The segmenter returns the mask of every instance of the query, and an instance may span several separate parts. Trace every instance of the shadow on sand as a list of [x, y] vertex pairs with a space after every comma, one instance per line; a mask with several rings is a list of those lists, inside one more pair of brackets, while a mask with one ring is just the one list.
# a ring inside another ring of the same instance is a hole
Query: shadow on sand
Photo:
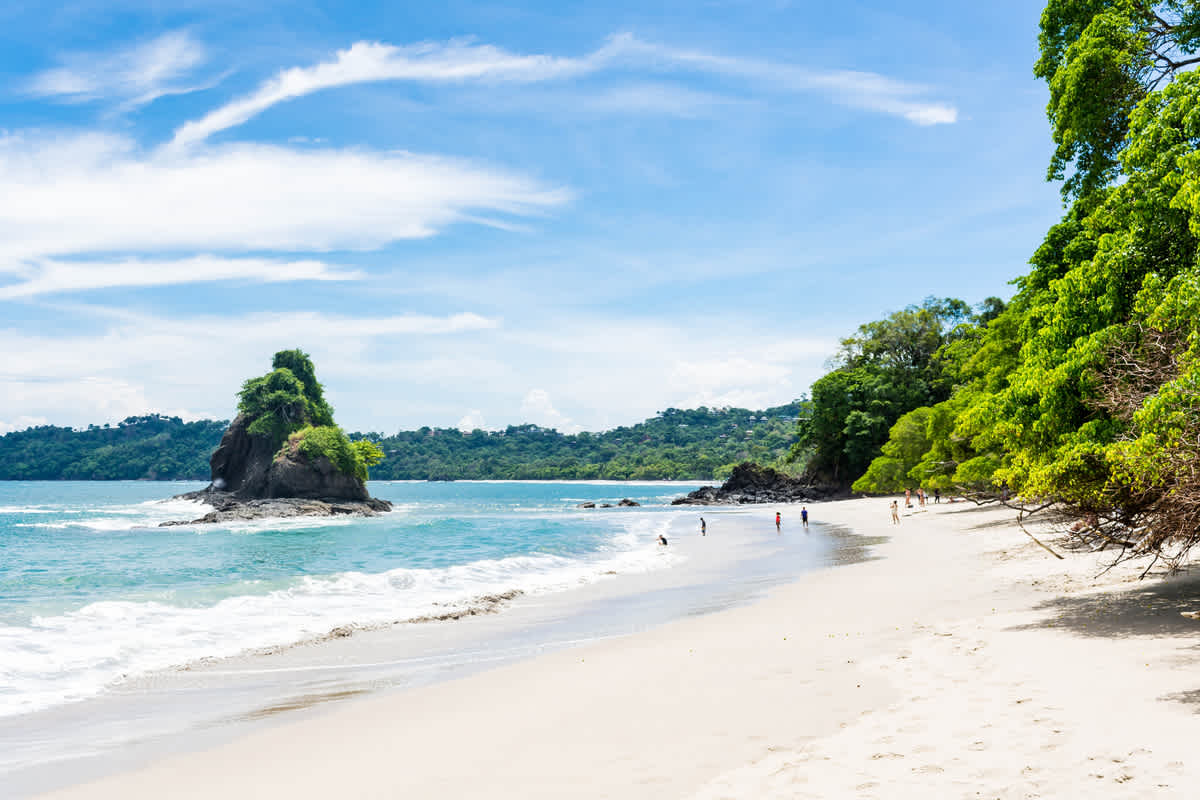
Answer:
[[[1045, 613], [1044, 618], [1037, 622], [1015, 627], [1010, 630], [1064, 629], [1079, 636], [1111, 638], [1152, 637], [1175, 637], [1193, 643], [1185, 648], [1191, 656], [1181, 655], [1182, 660], [1200, 660], [1200, 620], [1184, 617], [1181, 612], [1200, 612], [1200, 570], [1164, 579], [1149, 579], [1126, 591], [1106, 592], [1091, 595], [1059, 597], [1039, 604], [1034, 609]], [[1158, 699], [1191, 705], [1195, 713], [1200, 713], [1200, 688], [1162, 696]]]

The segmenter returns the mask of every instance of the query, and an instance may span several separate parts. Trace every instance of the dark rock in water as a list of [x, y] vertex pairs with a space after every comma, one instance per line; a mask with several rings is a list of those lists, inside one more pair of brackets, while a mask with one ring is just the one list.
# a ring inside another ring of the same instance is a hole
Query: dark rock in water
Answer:
[[238, 415], [227, 430], [210, 460], [212, 483], [206, 491], [224, 492], [242, 499], [295, 498], [366, 501], [369, 497], [364, 482], [354, 476], [341, 472], [325, 456], [310, 460], [296, 449], [288, 446], [276, 450], [268, 437], [249, 433], [245, 416]]
[[268, 437], [252, 435], [246, 429], [248, 424], [246, 418], [239, 414], [225, 432], [218, 447], [210, 458], [211, 484], [210, 489], [248, 497], [267, 497], [267, 477], [275, 452]]
[[276, 517], [354, 515], [371, 516], [391, 510], [391, 502], [370, 498], [364, 482], [355, 476], [341, 471], [325, 456], [310, 459], [289, 442], [274, 450], [269, 437], [250, 433], [246, 418], [239, 414], [230, 425], [210, 460], [212, 481], [206, 489], [179, 495], [180, 499], [196, 500], [214, 506], [215, 510], [196, 520], [162, 523], [168, 525], [221, 522]]
[[814, 502], [848, 495], [841, 489], [817, 485], [803, 479], [791, 478], [768, 467], [762, 467], [747, 461], [735, 467], [729, 478], [721, 487], [705, 486], [673, 501], [671, 505], [714, 505], [791, 502]]
[[593, 502], [585, 502], [577, 505], [577, 508], [587, 509], [591, 509], [596, 508], [596, 504]]
[[391, 510], [392, 506], [390, 502], [373, 498], [362, 501], [330, 501], [306, 498], [275, 498], [246, 500], [227, 493], [207, 489], [176, 496], [182, 499], [197, 500], [213, 506], [215, 510], [199, 518], [185, 521], [171, 521], [160, 523], [161, 527], [195, 524], [218, 523], [269, 518], [285, 518], [303, 516], [374, 516]]
[[604, 503], [599, 506], [601, 508], [612, 508], [613, 506], [614, 505], [608, 503]]
[[323, 456], [310, 460], [296, 449], [286, 444], [271, 462], [267, 475], [266, 498], [291, 498], [336, 499], [359, 501], [370, 500], [364, 481], [354, 475], [342, 472], [327, 458]]
[[640, 506], [640, 503], [627, 498], [620, 501], [617, 505], [621, 507], [636, 507]]

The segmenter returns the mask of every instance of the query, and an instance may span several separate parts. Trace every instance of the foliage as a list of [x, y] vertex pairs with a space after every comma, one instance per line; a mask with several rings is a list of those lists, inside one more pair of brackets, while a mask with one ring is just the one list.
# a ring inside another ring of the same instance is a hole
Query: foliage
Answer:
[[1049, 180], [1064, 180], [1063, 198], [1086, 197], [1114, 181], [1120, 173], [1120, 154], [1128, 141], [1128, 119], [1142, 100], [1199, 61], [1194, 55], [1200, 42], [1200, 10], [1192, 0], [1050, 0], [1042, 15], [1035, 75], [1046, 80], [1051, 92], [1047, 112], [1056, 146], [1048, 172]]
[[[938, 475], [962, 489], [986, 493], [1008, 488], [1028, 502], [1052, 503], [1079, 516], [1074, 534], [1130, 554], [1150, 553], [1176, 561], [1200, 539], [1200, 178], [1200, 74], [1187, 70], [1200, 43], [1200, 3], [1123, 0], [1050, 0], [1042, 21], [1042, 57], [1035, 70], [1049, 82], [1056, 149], [1050, 177], [1065, 178], [1064, 195], [1075, 201], [1034, 254], [1029, 273], [1017, 279], [1018, 293], [1006, 309], [945, 346], [938, 357], [956, 385], [950, 398], [936, 406], [925, 431], [930, 445], [917, 466], [954, 466]], [[886, 487], [909, 461], [898, 455], [914, 437], [902, 427], [883, 448], [883, 456], [860, 482], [865, 487]]]
[[308, 401], [304, 393], [303, 383], [287, 368], [278, 368], [263, 376], [247, 380], [240, 393], [238, 411], [248, 419], [247, 431], [252, 434], [267, 436], [276, 447], [291, 433], [308, 424]]
[[342, 473], [354, 475], [362, 480], [367, 480], [367, 464], [359, 459], [359, 448], [355, 447], [341, 428], [336, 426], [308, 426], [289, 435], [287, 449], [301, 453], [307, 460], [312, 461], [322, 457], [326, 458]]
[[208, 459], [219, 442], [228, 421], [183, 422], [180, 418], [150, 415], [127, 418], [117, 425], [90, 426], [85, 430], [51, 426], [38, 426], [0, 436], [0, 480], [207, 480], [210, 473]]
[[888, 437], [889, 429], [907, 412], [948, 398], [952, 384], [941, 355], [943, 347], [961, 337], [962, 323], [969, 319], [970, 309], [962, 300], [929, 298], [918, 306], [910, 306], [881, 320], [861, 325], [855, 335], [844, 339], [833, 370], [812, 385], [812, 413], [800, 420], [797, 453], [806, 447], [812, 450], [808, 468], [815, 478], [845, 485], [864, 472]]
[[734, 465], [749, 459], [765, 464], [780, 464], [794, 442], [796, 418], [807, 405], [797, 402], [763, 411], [703, 408], [688, 410], [671, 408], [642, 423], [598, 433], [567, 434], [534, 425], [510, 426], [501, 431], [420, 428], [383, 438], [375, 434], [386, 456], [371, 473], [381, 479], [590, 479], [627, 480], [689, 479], [708, 480], [726, 478]]
[[[852, 488], [855, 492], [885, 493], [899, 491], [912, 486], [913, 480], [910, 476], [930, 448], [929, 425], [933, 412], [932, 408], [923, 406], [905, 414], [890, 428], [888, 441], [881, 448], [882, 454], [871, 462], [865, 474], [853, 483]], [[922, 482], [919, 478], [915, 481], [919, 486]]]

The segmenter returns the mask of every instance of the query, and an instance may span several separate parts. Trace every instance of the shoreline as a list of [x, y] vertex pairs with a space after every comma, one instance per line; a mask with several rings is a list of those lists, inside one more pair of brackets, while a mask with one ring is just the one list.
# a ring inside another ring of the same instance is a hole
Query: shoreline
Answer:
[[1118, 569], [1095, 579], [1094, 558], [1068, 555], [1065, 563], [1053, 559], [1015, 527], [1010, 510], [941, 504], [891, 527], [883, 499], [815, 504], [813, 520], [845, 525], [860, 535], [892, 536], [875, 550], [882, 558], [808, 573], [748, 605], [670, 622], [647, 631], [553, 652], [441, 683], [354, 700], [295, 721], [285, 721], [202, 751], [169, 756], [151, 765], [47, 795], [53, 797], [349, 796], [650, 797], [893, 797], [934, 792], [934, 796], [1063, 797], [1184, 797], [1200, 773], [1186, 758], [1200, 722], [1194, 706], [1200, 694], [1187, 668], [1200, 644], [1200, 625], [1177, 612], [1200, 580], [1189, 576], [1124, 585], [1130, 571]]
[[766, 588], [834, 560], [862, 558], [863, 543], [836, 535], [778, 539], [764, 511], [759, 511], [764, 530], [754, 530], [754, 512], [742, 507], [704, 512], [719, 533], [704, 539], [691, 535], [697, 514], [676, 509], [638, 517], [671, 525], [669, 548], [651, 548], [661, 565], [606, 575], [575, 587], [513, 596], [499, 614], [467, 613], [463, 619], [428, 624], [409, 622], [346, 626], [306, 640], [212, 659], [202, 658], [183, 665], [127, 679], [100, 696], [0, 721], [0, 750], [9, 790], [23, 797], [142, 766], [168, 754], [199, 749], [245, 735], [264, 725], [286, 724], [308, 715], [342, 707], [346, 698], [373, 699], [388, 693], [447, 680], [596, 640], [623, 636], [686, 616], [750, 602]]

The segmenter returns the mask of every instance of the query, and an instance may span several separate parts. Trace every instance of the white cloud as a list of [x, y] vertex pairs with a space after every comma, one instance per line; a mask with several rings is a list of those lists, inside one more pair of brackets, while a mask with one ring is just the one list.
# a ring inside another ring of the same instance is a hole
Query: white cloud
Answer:
[[576, 75], [590, 71], [607, 57], [606, 48], [602, 48], [583, 60], [542, 55], [517, 55], [492, 46], [453, 41], [444, 44], [424, 43], [400, 47], [382, 43], [361, 41], [344, 50], [338, 51], [332, 60], [309, 67], [295, 67], [282, 71], [248, 95], [237, 99], [178, 129], [171, 143], [178, 148], [197, 143], [220, 131], [239, 125], [276, 104], [322, 90], [359, 83], [392, 80], [447, 82], [483, 80], [528, 82]]
[[871, 72], [852, 70], [816, 70], [791, 64], [766, 61], [748, 58], [737, 58], [643, 42], [627, 36], [622, 42], [623, 49], [630, 54], [639, 54], [653, 61], [715, 74], [742, 78], [760, 84], [793, 91], [819, 91], [827, 93], [831, 100], [842, 105], [901, 116], [911, 122], [921, 125], [952, 123], [957, 120], [957, 110], [948, 104], [921, 99], [928, 88]]
[[203, 87], [183, 85], [176, 83], [206, 60], [205, 48], [185, 31], [165, 33], [156, 38], [119, 51], [103, 53], [71, 54], [63, 56], [61, 66], [39, 73], [29, 82], [28, 91], [37, 96], [56, 98], [68, 102], [85, 102], [100, 99], [116, 99], [126, 108], [142, 106], [166, 95], [186, 93]]
[[556, 409], [551, 400], [549, 393], [542, 389], [535, 388], [530, 390], [523, 399], [520, 411], [523, 420], [567, 434], [577, 433], [584, 428], [577, 424]]
[[478, 409], [471, 409], [460, 419], [456, 426], [462, 433], [469, 433], [475, 430], [487, 430], [486, 423], [481, 411]]
[[[311, 66], [285, 69], [247, 95], [240, 97], [177, 129], [170, 147], [178, 149], [196, 145], [217, 133], [240, 125], [276, 104], [331, 88], [378, 81], [528, 83], [568, 79], [593, 74], [612, 66], [640, 67], [653, 72], [690, 71], [739, 78], [762, 87], [794, 91], [821, 91], [840, 104], [900, 116], [919, 125], [953, 123], [958, 114], [951, 105], [920, 99], [926, 88], [870, 72], [846, 70], [815, 70], [794, 65], [726, 56], [644, 42], [626, 33], [611, 37], [603, 46], [580, 58], [517, 54], [496, 47], [457, 41], [399, 46], [362, 40], [336, 53], [334, 59]], [[600, 95], [592, 102], [595, 109], [662, 112], [664, 103], [693, 107], [701, 98], [711, 105], [711, 98], [681, 97], [678, 89], [671, 93], [644, 88]]]
[[56, 293], [118, 287], [148, 287], [219, 281], [283, 282], [296, 281], [338, 281], [355, 280], [361, 277], [361, 273], [353, 270], [339, 270], [319, 261], [309, 260], [290, 261], [250, 258], [225, 258], [210, 256], [197, 257], [171, 261], [133, 259], [115, 262], [77, 262], [43, 261], [7, 269], [0, 263], [0, 272], [9, 271], [19, 275], [19, 281], [0, 286], [0, 300]]
[[125, 137], [101, 135], [64, 136], [48, 139], [12, 134], [0, 140], [0, 264], [109, 252], [262, 250], [312, 251], [377, 248], [397, 240], [426, 237], [453, 223], [490, 215], [530, 215], [567, 202], [570, 193], [503, 170], [450, 159], [396, 152], [306, 149], [247, 144], [191, 151], [187, 155], [143, 154]]

